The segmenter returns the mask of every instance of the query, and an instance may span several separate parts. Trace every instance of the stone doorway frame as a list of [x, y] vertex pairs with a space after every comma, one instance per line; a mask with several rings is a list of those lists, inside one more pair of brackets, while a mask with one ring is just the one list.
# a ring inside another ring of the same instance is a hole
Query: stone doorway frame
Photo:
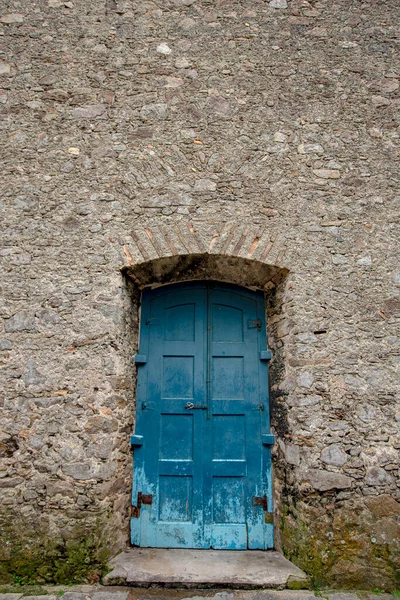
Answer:
[[[288, 283], [289, 270], [276, 260], [276, 264], [248, 256], [248, 252], [243, 256], [243, 245], [228, 249], [223, 253], [218, 253], [218, 247], [209, 247], [209, 251], [201, 252], [200, 248], [205, 249], [207, 241], [192, 229], [197, 252], [187, 252], [188, 242], [184, 248], [179, 248], [169, 239], [170, 253], [162, 251], [161, 241], [155, 242], [154, 233], [147, 229], [147, 233], [143, 230], [135, 233], [136, 244], [124, 245], [125, 265], [120, 268], [125, 279], [127, 295], [132, 326], [128, 327], [132, 350], [131, 356], [138, 347], [139, 325], [139, 316], [142, 290], [146, 287], [154, 287], [186, 281], [199, 280], [212, 280], [236, 284], [247, 288], [262, 290], [265, 295], [267, 330], [269, 346], [273, 353], [270, 369], [271, 431], [276, 435], [276, 443], [272, 453], [275, 518], [275, 548], [280, 549], [280, 541], [281, 491], [285, 481], [282, 475], [282, 456], [279, 450], [279, 439], [288, 433], [285, 398], [281, 395], [280, 384], [284, 379], [285, 365], [284, 333], [287, 328], [287, 317], [285, 313], [285, 290]], [[156, 258], [151, 257], [142, 244], [144, 237], [152, 241], [152, 247], [158, 250]], [[131, 410], [133, 420], [136, 412], [136, 373], [133, 381], [134, 391], [134, 403]], [[251, 249], [256, 244], [251, 235], [248, 239]], [[280, 470], [274, 468], [278, 454], [280, 461]], [[265, 250], [261, 249], [261, 254], [265, 256]], [[273, 255], [278, 259], [276, 251]]]

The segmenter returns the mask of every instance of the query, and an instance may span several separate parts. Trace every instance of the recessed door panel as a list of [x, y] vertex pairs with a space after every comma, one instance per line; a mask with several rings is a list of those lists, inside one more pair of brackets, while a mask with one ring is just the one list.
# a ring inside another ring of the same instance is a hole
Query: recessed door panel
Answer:
[[167, 307], [165, 313], [165, 341], [194, 341], [195, 329], [194, 325], [195, 321], [195, 306], [194, 302], [189, 304], [184, 304]]
[[183, 415], [169, 414], [161, 414], [161, 427], [159, 449], [159, 458], [166, 460], [193, 460], [193, 415], [187, 414]]
[[244, 361], [242, 356], [217, 356], [213, 358], [212, 367], [212, 395], [213, 399], [244, 399]]
[[161, 475], [159, 482], [159, 517], [160, 521], [171, 522], [187, 522], [192, 520], [192, 476], [171, 476]]
[[222, 415], [214, 414], [211, 424], [212, 430], [213, 460], [236, 460], [245, 459], [246, 454], [245, 415]]
[[[228, 305], [218, 304], [214, 303], [212, 307], [212, 342], [243, 342], [243, 312], [240, 308], [236, 308]], [[229, 323], [228, 328], [225, 324]]]
[[165, 399], [186, 398], [193, 398], [194, 388], [194, 357], [190, 356], [163, 356], [163, 371], [162, 375], [163, 379], [162, 397]]

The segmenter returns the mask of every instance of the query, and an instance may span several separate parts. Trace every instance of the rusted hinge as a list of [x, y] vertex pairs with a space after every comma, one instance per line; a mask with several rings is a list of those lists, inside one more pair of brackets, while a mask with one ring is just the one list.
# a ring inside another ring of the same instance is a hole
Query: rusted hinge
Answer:
[[274, 516], [273, 512], [269, 512], [268, 509], [268, 500], [266, 495], [265, 495], [261, 497], [253, 496], [252, 501], [252, 505], [255, 506], [259, 506], [263, 508], [264, 512], [264, 522], [267, 524], [273, 524], [274, 520]]
[[255, 506], [260, 506], [262, 507], [264, 511], [268, 511], [268, 505], [267, 496], [265, 495], [261, 497], [253, 496], [252, 501], [252, 505]]
[[248, 320], [248, 329], [253, 328], [255, 328], [261, 331], [261, 327], [262, 327], [261, 323], [261, 319], [256, 319], [258, 320]]
[[152, 505], [152, 494], [142, 494], [142, 492], [138, 492], [137, 499], [137, 506], [132, 506], [131, 509], [131, 517], [135, 518], [139, 518], [142, 504], [148, 505]]

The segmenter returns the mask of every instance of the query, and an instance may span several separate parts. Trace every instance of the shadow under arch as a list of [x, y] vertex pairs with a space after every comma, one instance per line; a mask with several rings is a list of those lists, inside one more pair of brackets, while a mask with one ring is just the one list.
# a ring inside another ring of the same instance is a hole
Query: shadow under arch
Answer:
[[122, 271], [133, 283], [133, 293], [139, 294], [144, 287], [152, 285], [162, 285], [192, 280], [213, 280], [240, 285], [244, 287], [269, 291], [281, 283], [289, 272], [286, 268], [236, 256], [209, 254], [188, 254], [163, 257], [123, 267]]

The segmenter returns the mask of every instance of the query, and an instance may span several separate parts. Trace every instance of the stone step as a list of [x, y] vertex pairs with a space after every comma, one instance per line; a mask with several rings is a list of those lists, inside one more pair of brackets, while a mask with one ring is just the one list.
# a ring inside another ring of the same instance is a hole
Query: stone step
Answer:
[[151, 586], [156, 584], [168, 587], [180, 587], [213, 588], [218, 587], [248, 589], [260, 588], [269, 589], [303, 589], [308, 587], [308, 579], [305, 573], [276, 551], [237, 551], [133, 548], [116, 556], [110, 563], [112, 570], [104, 579], [103, 584], [108, 585]]

